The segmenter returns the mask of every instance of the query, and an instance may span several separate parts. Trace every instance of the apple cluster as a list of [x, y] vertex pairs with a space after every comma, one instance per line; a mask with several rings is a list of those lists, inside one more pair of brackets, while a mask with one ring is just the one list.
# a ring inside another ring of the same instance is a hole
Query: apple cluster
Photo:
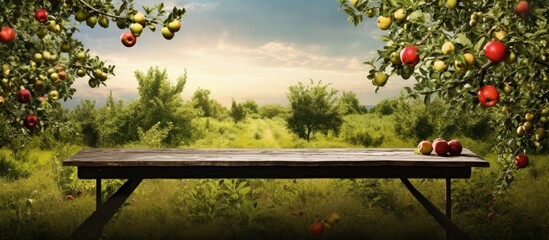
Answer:
[[331, 229], [335, 227], [340, 221], [340, 216], [335, 212], [330, 212], [329, 214], [328, 212], [326, 219], [321, 219], [314, 222], [314, 223], [310, 225], [309, 229], [309, 233], [313, 236], [318, 236], [322, 235], [325, 231], [327, 229]]
[[[160, 22], [165, 13], [163, 3], [151, 8], [143, 7], [151, 18], [147, 19], [133, 8], [132, 0], [127, 1], [118, 8], [98, 0], [50, 0], [37, 2], [33, 1], [4, 2], [0, 22], [0, 64], [2, 68], [0, 75], [0, 115], [10, 123], [4, 126], [0, 136], [4, 138], [15, 137], [13, 133], [18, 132], [18, 128], [26, 129], [25, 133], [37, 133], [49, 126], [56, 126], [58, 122], [49, 116], [60, 107], [59, 101], [71, 98], [76, 91], [72, 86], [79, 78], [89, 77], [88, 85], [93, 88], [103, 85], [114, 72], [114, 66], [109, 66], [98, 57], [92, 57], [80, 41], [73, 37], [74, 32], [78, 31], [80, 22], [93, 29], [97, 24], [108, 29], [111, 20], [116, 21], [116, 25], [121, 29], [131, 28], [133, 34], [138, 35], [145, 25], [154, 31], [154, 26]], [[173, 30], [179, 30], [181, 17], [185, 14], [185, 9], [175, 8], [162, 22]], [[158, 11], [156, 17], [152, 11]], [[138, 24], [130, 24], [131, 21]]]
[[524, 0], [508, 1], [491, 0], [475, 1], [451, 0], [439, 0], [416, 4], [412, 4], [405, 1], [379, 0], [338, 0], [341, 4], [340, 8], [349, 16], [348, 20], [357, 26], [366, 17], [376, 19], [377, 27], [384, 34], [379, 38], [387, 44], [379, 49], [375, 58], [365, 62], [371, 69], [367, 76], [376, 87], [376, 92], [395, 76], [405, 80], [412, 78], [416, 81], [411, 87], [403, 87], [410, 98], [423, 98], [427, 104], [435, 95], [451, 105], [453, 111], [479, 112], [493, 116], [493, 124], [498, 141], [494, 142], [494, 149], [499, 153], [498, 160], [503, 165], [502, 180], [511, 173], [510, 169], [516, 169], [513, 161], [519, 152], [537, 151], [542, 152], [547, 151], [549, 144], [548, 136], [549, 92], [549, 34], [546, 30], [546, 21], [540, 20], [549, 18], [549, 6], [543, 1]]
[[[121, 36], [121, 41], [124, 46], [129, 47], [133, 47], [136, 43], [138, 38], [141, 34], [144, 28], [147, 24], [145, 16], [139, 12], [133, 15], [132, 19], [133, 23], [130, 26], [130, 32], [124, 32]], [[179, 19], [172, 19], [167, 25], [162, 27], [161, 33], [163, 37], [167, 40], [171, 40], [175, 35], [175, 33], [179, 31], [181, 27], [181, 23]], [[154, 26], [152, 29], [155, 30]]]
[[436, 156], [460, 156], [463, 148], [461, 142], [458, 140], [453, 140], [447, 141], [441, 138], [437, 138], [432, 142], [426, 140], [419, 142], [416, 152], [419, 154], [426, 155], [430, 155], [434, 149]]

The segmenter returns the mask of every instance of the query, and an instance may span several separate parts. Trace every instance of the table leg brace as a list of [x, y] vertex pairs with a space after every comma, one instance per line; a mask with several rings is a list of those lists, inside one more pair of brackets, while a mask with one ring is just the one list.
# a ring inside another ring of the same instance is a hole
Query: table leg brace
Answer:
[[443, 213], [432, 203], [415, 188], [407, 178], [401, 178], [401, 180], [408, 189], [412, 194], [422, 205], [435, 219], [446, 231], [448, 233], [458, 239], [471, 239], [466, 233], [461, 230]]
[[107, 201], [97, 208], [95, 212], [83, 222], [78, 229], [74, 232], [73, 237], [75, 239], [98, 239], [101, 235], [103, 228], [112, 217], [120, 208], [131, 194], [137, 187], [141, 183], [142, 179], [128, 179]]

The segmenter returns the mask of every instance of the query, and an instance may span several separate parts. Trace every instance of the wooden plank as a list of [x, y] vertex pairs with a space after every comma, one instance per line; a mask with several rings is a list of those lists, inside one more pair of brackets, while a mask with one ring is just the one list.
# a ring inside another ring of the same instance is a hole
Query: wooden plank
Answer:
[[81, 179], [93, 179], [97, 178], [110, 179], [143, 178], [179, 179], [230, 178], [293, 179], [298, 178], [399, 178], [403, 177], [408, 178], [469, 178], [471, 174], [471, 167], [413, 167], [391, 166], [325, 166], [306, 167], [284, 166], [202, 166], [180, 167], [161, 167], [145, 166], [123, 167], [98, 167], [78, 167], [78, 177]]
[[284, 166], [307, 167], [342, 166], [415, 166], [438, 167], [488, 167], [490, 164], [465, 148], [461, 156], [440, 157], [433, 154], [428, 156], [415, 154], [414, 149], [408, 148], [378, 149], [263, 149], [128, 149], [90, 148], [81, 151], [63, 162], [64, 166], [96, 167], [119, 166], [150, 166], [173, 167], [198, 166]]

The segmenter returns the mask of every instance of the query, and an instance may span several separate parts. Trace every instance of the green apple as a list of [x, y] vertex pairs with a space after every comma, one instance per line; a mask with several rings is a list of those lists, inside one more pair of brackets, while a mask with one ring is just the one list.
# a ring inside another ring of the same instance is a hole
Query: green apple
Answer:
[[33, 61], [37, 63], [41, 62], [43, 59], [43, 58], [42, 54], [39, 53], [35, 53], [33, 57]]
[[0, 107], [3, 107], [5, 104], [5, 100], [3, 96], [0, 96]]
[[398, 65], [399, 65], [403, 62], [401, 62], [399, 53], [395, 51], [396, 52], [392, 52], [390, 56], [390, 60], [393, 64]]
[[94, 28], [97, 23], [97, 18], [94, 16], [89, 16], [86, 20], [86, 26], [87, 24], [90, 28]]
[[48, 61], [52, 60], [51, 59], [51, 53], [48, 51], [43, 51], [42, 54], [43, 60]]
[[83, 60], [87, 57], [86, 56], [85, 52], [81, 51], [76, 54], [76, 59], [79, 60]]
[[71, 46], [69, 42], [64, 42], [60, 45], [60, 49], [62, 53], [63, 52], [65, 53], [70, 51], [71, 50]]
[[525, 134], [525, 130], [523, 126], [521, 125], [522, 126], [518, 126], [517, 129], [517, 135], [522, 136]]
[[358, 0], [350, 0], [350, 4], [355, 7], [357, 6]]
[[386, 73], [382, 72], [377, 72], [375, 75], [373, 80], [372, 83], [376, 86], [382, 87], [383, 86], [387, 83], [388, 79], [388, 75]]
[[512, 64], [516, 62], [516, 58], [517, 58], [515, 53], [511, 51], [508, 51], [508, 52], [504, 60], [506, 64]]
[[505, 85], [503, 91], [504, 89], [504, 93], [509, 94], [512, 92], [513, 88], [511, 86], [507, 85]]
[[458, 4], [458, 0], [447, 0], [446, 2], [446, 6], [450, 9], [454, 9], [456, 8]]
[[165, 39], [170, 40], [175, 36], [175, 33], [171, 31], [170, 30], [168, 27], [163, 27], [161, 31], [162, 35]]
[[443, 61], [439, 59], [434, 62], [434, 67], [436, 71], [441, 72], [446, 71], [448, 67], [448, 65]]
[[77, 70], [77, 76], [80, 77], [84, 77], [86, 74], [87, 73], [85, 69], [81, 68]]
[[130, 29], [132, 33], [135, 37], [139, 37], [141, 34], [143, 30], [143, 26], [139, 23], [133, 23], [130, 25]]
[[524, 118], [526, 121], [530, 121], [534, 119], [534, 117], [535, 117], [533, 113], [527, 112], [529, 113], [526, 113]]
[[478, 21], [479, 20], [474, 19], [470, 19], [469, 23], [470, 27], [471, 25], [472, 27], [477, 25]]
[[385, 30], [389, 29], [392, 23], [392, 20], [390, 16], [384, 17], [386, 16], [379, 16], [377, 20], [377, 25], [379, 29], [384, 30]]
[[46, 27], [41, 26], [38, 30], [37, 33], [36, 33], [39, 38], [42, 39], [48, 34], [48, 31]]
[[455, 47], [453, 43], [448, 41], [444, 43], [442, 47], [442, 53], [445, 54], [451, 54], [455, 51]]
[[534, 126], [533, 126], [532, 122], [528, 121], [525, 121], [522, 126], [523, 126], [525, 132], [529, 132], [532, 131]]
[[454, 68], [456, 72], [464, 72], [466, 68], [466, 64], [465, 64], [462, 62], [458, 60], [455, 60], [454, 64]]
[[124, 19], [118, 19], [116, 22], [117, 27], [120, 29], [125, 29], [126, 27], [126, 20]]
[[59, 80], [59, 76], [58, 73], [57, 73], [53, 72], [55, 73], [50, 74], [50, 80], [53, 82], [57, 82], [55, 81]]
[[549, 107], [545, 107], [545, 108], [541, 110], [541, 114], [544, 116], [549, 116]]
[[75, 16], [75, 20], [79, 22], [81, 22], [85, 21], [88, 17], [88, 12], [83, 9], [81, 9], [77, 12], [76, 12]]
[[146, 19], [145, 20], [145, 16], [142, 13], [138, 12], [132, 16], [132, 21], [135, 23], [144, 24]]
[[370, 18], [374, 17], [375, 13], [373, 8], [368, 8], [366, 12], [367, 17]]
[[398, 9], [394, 12], [394, 16], [397, 21], [399, 21], [404, 20], [407, 16], [406, 10], [402, 8], [399, 9]]
[[89, 79], [88, 84], [91, 88], [96, 88], [98, 85], [97, 81], [93, 79]]
[[59, 92], [55, 90], [51, 90], [53, 91], [50, 91], [48, 95], [50, 99], [54, 100], [54, 101], [59, 99]]
[[175, 19], [171, 21], [168, 25], [169, 26], [167, 26], [170, 31], [174, 33], [179, 31], [181, 27], [181, 22], [179, 20]]
[[109, 19], [106, 17], [102, 15], [102, 16], [99, 17], [98, 22], [100, 26], [104, 28], [108, 28], [109, 26]]
[[47, 28], [48, 30], [52, 31], [56, 30], [55, 29], [56, 24], [57, 26], [56, 21], [52, 20], [50, 21], [49, 22]]

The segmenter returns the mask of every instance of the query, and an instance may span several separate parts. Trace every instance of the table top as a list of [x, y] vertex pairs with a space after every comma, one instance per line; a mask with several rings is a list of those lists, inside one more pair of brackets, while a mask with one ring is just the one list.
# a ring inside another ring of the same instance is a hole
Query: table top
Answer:
[[221, 167], [241, 167], [245, 166], [262, 167], [278, 166], [291, 167], [325, 167], [334, 166], [351, 167], [397, 166], [406, 167], [443, 167], [447, 168], [458, 167], [489, 167], [489, 163], [465, 148], [460, 156], [449, 156], [423, 155], [415, 154], [413, 148], [358, 148], [284, 149], [195, 149], [185, 148], [151, 149], [105, 148], [88, 148], [82, 150], [63, 162], [64, 166], [93, 167], [206, 167], [210, 166]]

